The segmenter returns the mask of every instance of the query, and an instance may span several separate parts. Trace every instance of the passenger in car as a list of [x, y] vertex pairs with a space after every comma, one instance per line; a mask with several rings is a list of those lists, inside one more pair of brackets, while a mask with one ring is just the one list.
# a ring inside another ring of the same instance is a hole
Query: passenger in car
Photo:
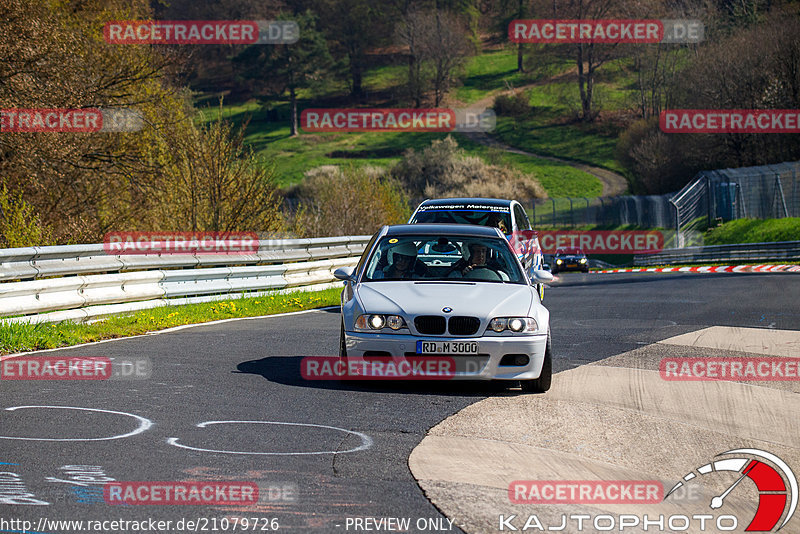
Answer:
[[417, 249], [413, 242], [405, 242], [388, 250], [388, 257], [389, 265], [382, 269], [382, 277], [376, 278], [391, 279], [407, 279], [419, 277], [424, 275], [427, 269], [424, 263], [417, 260]]

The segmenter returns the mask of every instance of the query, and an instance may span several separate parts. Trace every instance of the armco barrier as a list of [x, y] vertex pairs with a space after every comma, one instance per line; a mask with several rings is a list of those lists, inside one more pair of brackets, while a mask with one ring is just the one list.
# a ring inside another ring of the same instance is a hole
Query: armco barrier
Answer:
[[667, 249], [655, 254], [634, 255], [634, 265], [640, 266], [667, 265], [677, 263], [712, 263], [734, 261], [772, 261], [776, 260], [791, 261], [800, 260], [800, 241], [790, 241], [786, 242], [756, 243], [691, 247], [672, 249]]
[[332, 272], [341, 266], [354, 266], [371, 236], [345, 236], [343, 237], [262, 241], [257, 253], [236, 255], [208, 254], [165, 254], [116, 256], [107, 254], [101, 244], [19, 248], [0, 250], [0, 317], [19, 316], [6, 319], [11, 322], [51, 322], [67, 320], [80, 321], [160, 306], [212, 301], [247, 292], [259, 292], [295, 288], [323, 288], [337, 286]]

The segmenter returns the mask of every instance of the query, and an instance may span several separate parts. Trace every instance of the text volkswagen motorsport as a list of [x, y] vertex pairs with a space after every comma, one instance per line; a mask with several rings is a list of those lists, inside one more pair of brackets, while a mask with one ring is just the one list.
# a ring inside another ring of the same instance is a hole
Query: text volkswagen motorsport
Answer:
[[409, 219], [409, 224], [422, 223], [472, 224], [499, 228], [514, 244], [518, 256], [527, 272], [542, 269], [543, 258], [537, 235], [532, 230], [527, 214], [521, 204], [513, 199], [477, 198], [461, 198], [429, 199], [422, 202]]
[[456, 378], [521, 381], [524, 390], [542, 392], [550, 388], [552, 363], [548, 310], [542, 304], [532, 284], [552, 281], [550, 273], [536, 269], [530, 281], [508, 241], [499, 229], [461, 224], [414, 224], [410, 225], [385, 226], [372, 237], [356, 267], [338, 269], [334, 275], [347, 283], [342, 295], [342, 317], [340, 356], [345, 358], [451, 356], [456, 362]]

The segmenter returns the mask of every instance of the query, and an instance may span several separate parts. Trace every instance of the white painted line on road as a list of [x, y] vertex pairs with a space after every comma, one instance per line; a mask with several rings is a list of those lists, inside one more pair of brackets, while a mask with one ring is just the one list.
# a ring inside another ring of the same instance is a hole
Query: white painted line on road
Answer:
[[102, 441], [127, 438], [144, 432], [152, 426], [152, 421], [143, 417], [125, 412], [92, 408], [64, 406], [54, 406], [44, 405], [42, 406], [17, 406], [5, 408], [6, 411], [15, 411], [19, 409], [61, 409], [85, 411], [107, 413], [126, 416], [134, 418], [139, 421], [139, 427], [129, 433], [100, 438], [36, 438], [16, 437], [0, 436], [0, 439], [36, 441], [53, 441], [64, 442], [87, 441]]
[[200, 428], [204, 428], [210, 425], [221, 424], [263, 424], [278, 425], [301, 426], [321, 428], [334, 430], [357, 436], [363, 441], [360, 446], [351, 449], [340, 451], [335, 450], [329, 451], [295, 452], [255, 452], [237, 451], [217, 450], [192, 447], [178, 443], [178, 438], [171, 437], [166, 440], [168, 444], [181, 448], [195, 451], [227, 454], [248, 455], [259, 455], [282, 456], [336, 454], [340, 454], [356, 452], [370, 448], [373, 444], [373, 439], [363, 433], [332, 426], [304, 423], [281, 422], [269, 421], [208, 421], [195, 425]]

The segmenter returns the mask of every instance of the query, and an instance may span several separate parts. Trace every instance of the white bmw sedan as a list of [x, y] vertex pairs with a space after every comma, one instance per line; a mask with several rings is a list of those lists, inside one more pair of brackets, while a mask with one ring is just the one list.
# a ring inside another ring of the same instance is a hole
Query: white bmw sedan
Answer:
[[548, 310], [542, 305], [534, 284], [550, 282], [553, 278], [549, 272], [536, 270], [530, 280], [505, 236], [496, 228], [457, 224], [415, 224], [382, 227], [372, 238], [355, 268], [339, 268], [334, 275], [345, 282], [341, 305], [342, 319], [339, 356], [348, 360], [386, 357], [420, 359], [445, 356], [456, 363], [452, 378], [520, 381], [524, 391], [543, 392], [551, 387], [552, 361]]

